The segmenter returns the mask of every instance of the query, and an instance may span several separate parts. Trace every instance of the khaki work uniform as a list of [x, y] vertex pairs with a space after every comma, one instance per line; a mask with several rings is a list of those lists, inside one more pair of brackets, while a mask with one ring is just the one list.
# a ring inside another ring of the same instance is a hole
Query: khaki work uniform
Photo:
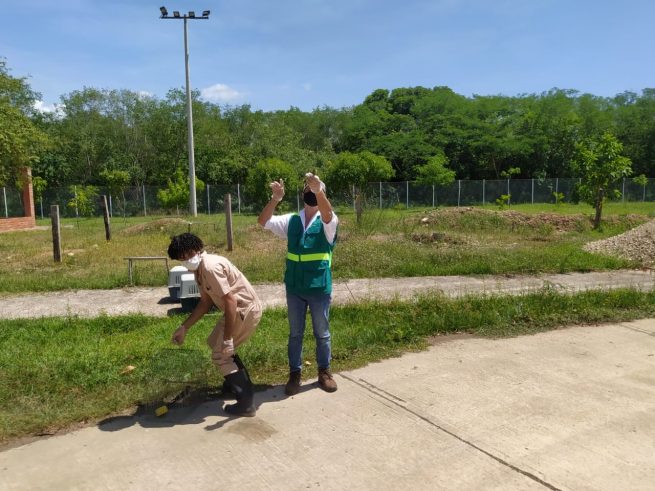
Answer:
[[[234, 348], [246, 341], [254, 332], [262, 316], [262, 305], [252, 286], [244, 275], [226, 257], [201, 252], [202, 260], [199, 267], [194, 273], [202, 297], [209, 297], [212, 301], [221, 311], [225, 312], [224, 296], [230, 292], [236, 299], [237, 303], [237, 314], [233, 334]], [[222, 354], [225, 324], [225, 317], [221, 316], [212, 332], [207, 339], [207, 343], [212, 350], [212, 361], [224, 376], [237, 372], [238, 368], [232, 356]]]

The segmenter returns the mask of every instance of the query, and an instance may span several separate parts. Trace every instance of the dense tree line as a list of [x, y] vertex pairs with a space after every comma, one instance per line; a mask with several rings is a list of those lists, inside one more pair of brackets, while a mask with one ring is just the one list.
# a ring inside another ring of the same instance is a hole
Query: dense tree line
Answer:
[[[300, 176], [309, 169], [325, 173], [359, 162], [379, 170], [367, 174], [397, 180], [422, 180], [429, 183], [432, 170], [442, 176], [452, 172], [460, 179], [491, 179], [507, 176], [527, 178], [576, 176], [575, 156], [579, 143], [611, 133], [623, 144], [623, 154], [631, 160], [633, 175], [655, 176], [655, 89], [644, 89], [641, 94], [625, 92], [612, 97], [600, 97], [571, 90], [553, 89], [544, 93], [513, 96], [463, 96], [446, 87], [376, 89], [361, 104], [346, 108], [321, 107], [308, 112], [293, 108], [277, 111], [257, 111], [248, 106], [221, 106], [200, 100], [198, 92], [193, 94], [196, 170], [199, 179], [212, 184], [245, 183], [254, 169], [290, 170]], [[187, 169], [187, 134], [184, 90], [172, 89], [163, 99], [125, 90], [85, 88], [63, 95], [57, 113], [38, 113], [32, 108], [37, 97], [25, 80], [12, 77], [4, 62], [0, 61], [0, 178], [6, 182], [17, 165], [31, 164], [34, 175], [44, 179], [49, 187], [73, 184], [108, 185], [107, 178], [117, 171], [126, 172], [131, 184], [164, 184], [180, 169]], [[390, 163], [392, 171], [378, 167], [377, 156]]]

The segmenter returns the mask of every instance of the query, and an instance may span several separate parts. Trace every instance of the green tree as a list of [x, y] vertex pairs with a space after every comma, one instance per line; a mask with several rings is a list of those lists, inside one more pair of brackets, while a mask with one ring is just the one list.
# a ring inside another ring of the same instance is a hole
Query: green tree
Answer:
[[365, 189], [366, 184], [370, 182], [386, 181], [392, 178], [395, 172], [390, 162], [385, 158], [367, 151], [357, 153], [343, 152], [337, 155], [336, 159], [327, 166], [325, 177], [326, 184], [332, 189], [339, 190], [344, 190], [351, 186], [355, 186], [355, 206], [358, 224], [360, 222], [363, 209], [362, 203], [366, 200]]
[[[157, 192], [157, 198], [167, 212], [171, 212], [175, 209], [178, 214], [180, 208], [188, 210], [190, 194], [189, 178], [180, 167], [175, 171], [174, 179], [168, 178], [167, 183], [167, 188], [161, 189]], [[197, 193], [202, 193], [205, 187], [205, 183], [196, 177], [196, 189]]]
[[642, 186], [642, 201], [645, 201], [646, 190], [646, 186], [647, 186], [649, 181], [647, 177], [643, 174], [639, 174], [641, 175], [635, 177], [632, 179], [635, 184]]
[[438, 154], [430, 158], [426, 164], [416, 167], [417, 182], [428, 185], [443, 186], [451, 184], [455, 179], [455, 172], [447, 167], [448, 165], [448, 160], [443, 152], [439, 152]]
[[67, 205], [70, 209], [75, 211], [77, 215], [89, 217], [95, 212], [98, 195], [98, 187], [91, 185], [85, 186], [70, 186], [69, 191], [75, 196], [70, 199]]
[[111, 170], [105, 169], [100, 173], [100, 177], [103, 179], [109, 190], [110, 195], [115, 197], [119, 194], [122, 198], [121, 205], [123, 215], [125, 218], [126, 208], [125, 190], [130, 183], [131, 178], [129, 172], [118, 170]]
[[42, 131], [31, 121], [30, 117], [33, 113], [33, 104], [38, 99], [39, 95], [31, 89], [25, 78], [15, 78], [10, 75], [4, 59], [0, 59], [0, 185], [15, 181], [18, 176], [18, 171], [21, 167], [30, 166], [37, 162], [39, 153], [47, 147], [48, 140], [46, 134]]
[[278, 158], [266, 158], [258, 162], [254, 167], [249, 170], [246, 180], [246, 191], [257, 210], [261, 209], [270, 201], [271, 191], [269, 186], [271, 182], [283, 179], [286, 192], [285, 196], [285, 200], [291, 198], [300, 181], [298, 174], [290, 164]]
[[599, 229], [601, 222], [602, 209], [607, 196], [618, 198], [622, 195], [617, 187], [620, 179], [631, 174], [632, 172], [630, 159], [622, 155], [623, 145], [610, 133], [605, 132], [599, 139], [587, 139], [577, 145], [577, 153], [574, 166], [582, 179], [578, 191], [581, 199], [595, 208], [594, 228]]

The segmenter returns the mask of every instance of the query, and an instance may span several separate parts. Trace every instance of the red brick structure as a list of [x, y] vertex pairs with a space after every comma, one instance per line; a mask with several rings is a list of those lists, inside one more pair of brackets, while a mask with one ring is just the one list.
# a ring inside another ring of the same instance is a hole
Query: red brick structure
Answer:
[[21, 230], [34, 228], [36, 226], [35, 217], [35, 213], [32, 182], [31, 177], [31, 168], [23, 168], [21, 172], [24, 184], [22, 191], [22, 200], [24, 207], [24, 217], [4, 218], [0, 218], [0, 232], [15, 230]]

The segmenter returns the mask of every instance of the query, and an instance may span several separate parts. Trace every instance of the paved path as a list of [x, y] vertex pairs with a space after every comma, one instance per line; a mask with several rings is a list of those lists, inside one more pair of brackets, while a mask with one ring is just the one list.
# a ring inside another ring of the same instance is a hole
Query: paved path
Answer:
[[0, 490], [109, 490], [126, 491], [195, 490], [410, 490], [652, 490], [655, 480], [655, 320], [565, 329], [507, 339], [456, 338], [421, 351], [336, 375], [340, 390], [328, 395], [309, 380], [299, 395], [286, 399], [280, 386], [255, 394], [259, 409], [256, 418], [226, 419], [216, 401], [175, 408], [161, 419], [149, 414], [111, 418], [101, 424], [0, 452]]
[[[585, 273], [545, 274], [534, 276], [509, 275], [505, 276], [439, 276], [400, 278], [382, 278], [335, 281], [333, 297], [335, 305], [372, 299], [409, 298], [421, 293], [439, 292], [452, 297], [470, 293], [483, 294], [518, 294], [550, 287], [558, 291], [569, 292], [591, 289], [609, 289], [623, 287], [635, 287], [643, 289], [655, 288], [655, 274], [651, 271], [624, 270], [618, 271]], [[167, 287], [153, 288], [131, 288], [111, 290], [80, 290], [4, 297], [0, 303], [0, 318], [13, 318], [76, 315], [84, 317], [96, 316], [103, 312], [109, 315], [119, 315], [139, 312], [150, 315], [161, 316], [180, 312], [179, 303], [170, 303]], [[280, 284], [256, 284], [255, 288], [266, 307], [285, 306], [284, 286]]]

